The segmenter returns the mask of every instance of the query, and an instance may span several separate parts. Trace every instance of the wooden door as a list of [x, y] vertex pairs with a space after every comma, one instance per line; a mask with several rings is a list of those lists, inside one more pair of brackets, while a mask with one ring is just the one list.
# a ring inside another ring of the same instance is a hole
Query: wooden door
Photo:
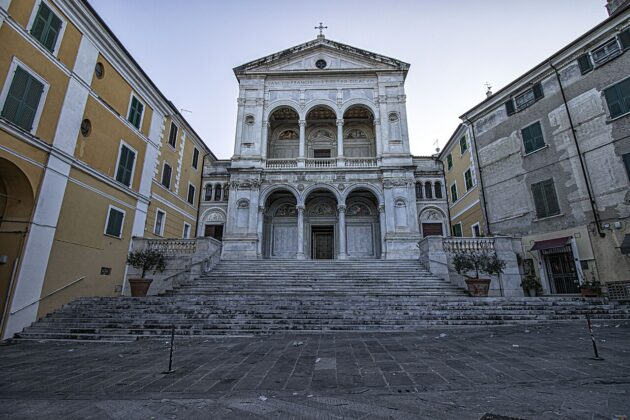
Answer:
[[334, 236], [333, 232], [314, 232], [313, 235], [314, 259], [334, 259]]

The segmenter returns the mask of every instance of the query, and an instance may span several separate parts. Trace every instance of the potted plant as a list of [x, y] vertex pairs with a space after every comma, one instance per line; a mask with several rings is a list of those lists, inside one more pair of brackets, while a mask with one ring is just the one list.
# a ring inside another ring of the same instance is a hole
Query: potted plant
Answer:
[[542, 287], [538, 278], [532, 275], [528, 275], [521, 281], [521, 285], [523, 289], [527, 292], [530, 297], [536, 297], [538, 289]]
[[[459, 274], [464, 276], [469, 292], [471, 296], [487, 296], [491, 280], [489, 279], [483, 279], [479, 277], [480, 273], [485, 273], [489, 275], [499, 275], [504, 272], [505, 262], [497, 257], [496, 253], [491, 253], [485, 252], [460, 252], [455, 254], [453, 258], [453, 267]], [[474, 277], [468, 274], [470, 273], [474, 273]]]
[[601, 295], [601, 283], [592, 276], [590, 280], [587, 279], [582, 283], [578, 286], [583, 297], [596, 297]]
[[134, 297], [145, 297], [153, 280], [151, 279], [145, 279], [146, 272], [153, 271], [153, 274], [165, 271], [166, 265], [164, 255], [158, 251], [152, 250], [142, 250], [140, 251], [131, 251], [128, 255], [127, 260], [127, 264], [137, 269], [141, 270], [141, 278], [130, 278], [129, 282], [131, 290], [131, 295]]

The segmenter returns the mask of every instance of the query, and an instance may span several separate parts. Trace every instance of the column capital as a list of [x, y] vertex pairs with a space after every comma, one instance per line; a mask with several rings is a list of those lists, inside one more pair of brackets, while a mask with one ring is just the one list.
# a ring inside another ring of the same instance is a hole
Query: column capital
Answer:
[[337, 126], [343, 126], [344, 124], [344, 119], [337, 119], [336, 122]]
[[302, 127], [306, 125], [306, 120], [299, 120], [298, 122], [300, 127]]
[[258, 211], [259, 213], [263, 213], [265, 211], [265, 207], [264, 205], [260, 205], [259, 207], [258, 205]]
[[385, 211], [385, 205], [383, 204], [379, 204], [378, 209], [379, 213], [384, 213]]
[[270, 126], [270, 122], [267, 120], [263, 120], [262, 123], [264, 127], [268, 127]]
[[346, 205], [344, 204], [339, 204], [337, 207], [339, 213], [344, 213], [345, 215], [346, 209]]
[[306, 208], [302, 205], [296, 205], [296, 210], [297, 208], [298, 213], [303, 213], [305, 209]]
[[376, 126], [380, 125], [381, 123], [382, 122], [378, 119], [376, 117], [373, 121], [373, 125]]

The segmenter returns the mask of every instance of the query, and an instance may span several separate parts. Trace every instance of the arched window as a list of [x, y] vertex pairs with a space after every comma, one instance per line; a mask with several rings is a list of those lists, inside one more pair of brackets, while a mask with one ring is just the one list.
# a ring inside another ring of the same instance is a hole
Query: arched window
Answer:
[[211, 201], [212, 199], [212, 185], [210, 184], [206, 184], [204, 194], [204, 200], [207, 201]]
[[416, 192], [416, 199], [419, 200], [423, 198], [423, 186], [421, 182], [416, 182], [415, 186]]
[[428, 181], [426, 182], [425, 183], [425, 195], [427, 199], [431, 199], [432, 197], [432, 187], [430, 182]]
[[441, 199], [443, 197], [442, 192], [441, 182], [435, 182], [434, 185], [435, 198]]
[[227, 184], [224, 189], [223, 198], [224, 201], [228, 201], [229, 195], [229, 187]]
[[214, 201], [221, 201], [221, 198], [222, 188], [221, 184], [217, 184], [215, 187], [214, 192]]

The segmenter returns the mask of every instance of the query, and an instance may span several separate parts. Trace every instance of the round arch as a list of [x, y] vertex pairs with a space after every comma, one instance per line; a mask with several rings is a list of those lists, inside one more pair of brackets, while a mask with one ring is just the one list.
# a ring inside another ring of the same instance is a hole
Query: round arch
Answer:
[[449, 230], [447, 222], [448, 220], [444, 211], [438, 207], [434, 206], [427, 206], [423, 207], [419, 213], [418, 220], [419, 227], [423, 237], [431, 235], [435, 235], [435, 233], [427, 233], [429, 226], [425, 226], [428, 224], [441, 224], [442, 228], [442, 236], [449, 236]]
[[265, 204], [270, 195], [278, 191], [285, 191], [289, 192], [294, 196], [297, 203], [301, 202], [300, 201], [300, 193], [292, 185], [286, 184], [276, 184], [268, 187], [261, 191], [259, 198], [259, 203]]
[[211, 220], [213, 221], [226, 223], [227, 217], [225, 210], [219, 207], [211, 207], [207, 209], [206, 209], [199, 218], [202, 223], [204, 223], [211, 213], [215, 213], [220, 214], [221, 220]]
[[347, 110], [354, 106], [363, 106], [367, 108], [371, 111], [376, 121], [380, 117], [377, 111], [374, 103], [368, 100], [359, 98], [353, 98], [343, 103], [340, 109], [340, 112], [343, 117]]
[[305, 106], [302, 119], [306, 120], [308, 113], [312, 110], [317, 107], [325, 107], [330, 109], [336, 115], [336, 119], [341, 119], [343, 114], [340, 115], [339, 108], [335, 102], [327, 99], [316, 99], [311, 102]]
[[371, 184], [363, 183], [357, 183], [346, 187], [341, 195], [341, 199], [340, 204], [345, 204], [349, 195], [354, 191], [362, 189], [368, 190], [372, 192], [375, 196], [377, 200], [379, 206], [384, 204], [383, 193], [377, 186]]
[[290, 108], [297, 113], [300, 120], [303, 119], [305, 114], [301, 113], [300, 110], [301, 108], [298, 102], [291, 100], [279, 100], [270, 104], [266, 112], [265, 112], [263, 120], [265, 121], [269, 121], [270, 116], [276, 111], [281, 108], [286, 107]]
[[325, 190], [333, 194], [336, 200], [338, 205], [342, 203], [341, 199], [341, 195], [337, 189], [331, 184], [319, 183], [321, 184], [317, 184], [311, 185], [304, 190], [301, 195], [301, 199], [298, 200], [298, 204], [303, 206], [306, 202], [309, 195], [313, 192], [317, 190]]

